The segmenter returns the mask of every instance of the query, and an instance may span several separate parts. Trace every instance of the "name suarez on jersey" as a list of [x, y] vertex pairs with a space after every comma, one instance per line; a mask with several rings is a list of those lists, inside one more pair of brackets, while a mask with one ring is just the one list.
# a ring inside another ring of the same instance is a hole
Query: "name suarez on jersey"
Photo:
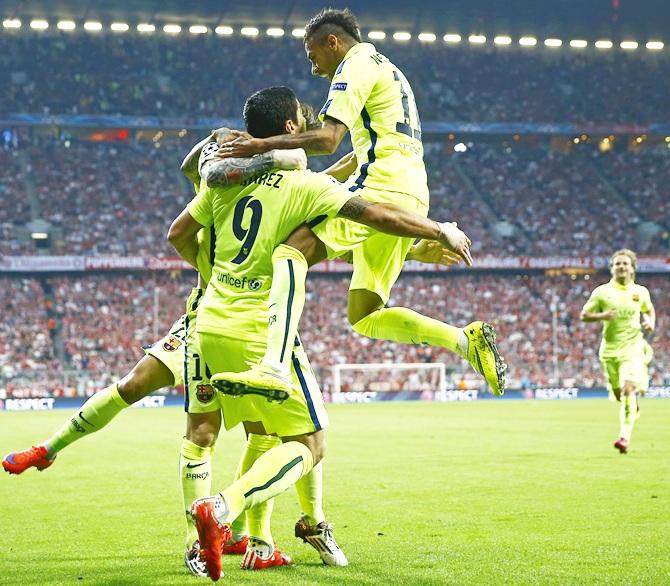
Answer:
[[267, 173], [268, 172], [256, 175], [242, 182], [242, 186], [247, 186], [253, 183], [259, 185], [263, 185], [279, 189], [281, 181], [285, 177], [280, 173], [273, 172]]

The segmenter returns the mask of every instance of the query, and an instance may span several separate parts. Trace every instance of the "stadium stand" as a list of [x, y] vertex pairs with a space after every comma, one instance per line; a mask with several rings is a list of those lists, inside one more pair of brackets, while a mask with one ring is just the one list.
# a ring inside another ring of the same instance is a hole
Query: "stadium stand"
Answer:
[[[13, 83], [0, 87], [0, 103], [4, 112], [152, 115], [193, 118], [201, 116], [239, 116], [244, 98], [257, 89], [271, 85], [292, 85], [303, 99], [320, 106], [325, 96], [326, 81], [310, 78], [302, 44], [298, 39], [223, 38], [207, 35], [192, 37], [91, 36], [21, 32], [0, 37], [0, 67], [9, 72]], [[454, 48], [437, 42], [434, 46], [380, 42], [377, 47], [409, 75], [424, 120], [556, 122], [655, 122], [669, 119], [670, 62], [660, 57], [631, 55], [555, 54], [507, 48]], [[199, 63], [212, 67], [208, 55], [216, 55], [219, 72], [204, 76]], [[619, 91], [622, 78], [626, 80], [626, 91]]]
[[[120, 276], [50, 277], [45, 280], [3, 278], [2, 301], [7, 319], [3, 320], [0, 387], [6, 387], [9, 396], [86, 395], [124, 374], [141, 356], [141, 347], [163, 336], [182, 311], [184, 301], [193, 283], [193, 274], [145, 273]], [[514, 388], [554, 385], [589, 387], [603, 384], [597, 356], [600, 328], [579, 322], [579, 311], [596, 282], [606, 281], [602, 274], [588, 280], [568, 276], [514, 275], [499, 273], [481, 275], [403, 276], [394, 289], [390, 305], [407, 306], [431, 316], [462, 326], [476, 318], [490, 320], [499, 332], [501, 350], [507, 358], [511, 383]], [[309, 277], [307, 302], [300, 334], [314, 368], [327, 391], [332, 390], [331, 365], [339, 363], [382, 362], [444, 362], [449, 372], [448, 383], [452, 388], [465, 387], [481, 388], [480, 379], [470, 374], [468, 365], [450, 353], [421, 345], [408, 346], [365, 338], [353, 332], [346, 319], [347, 278], [316, 276]], [[653, 344], [656, 355], [650, 373], [655, 384], [670, 384], [670, 340], [661, 334]], [[670, 284], [664, 276], [643, 276], [638, 281], [648, 286], [660, 317], [670, 313]], [[53, 290], [55, 319], [64, 350], [62, 361], [56, 358], [56, 343], [49, 331], [44, 286]], [[552, 306], [556, 302], [557, 360], [554, 364]], [[158, 288], [158, 314], [154, 327], [154, 297]], [[13, 334], [19, 321], [21, 336]], [[25, 371], [17, 381], [17, 370]]]

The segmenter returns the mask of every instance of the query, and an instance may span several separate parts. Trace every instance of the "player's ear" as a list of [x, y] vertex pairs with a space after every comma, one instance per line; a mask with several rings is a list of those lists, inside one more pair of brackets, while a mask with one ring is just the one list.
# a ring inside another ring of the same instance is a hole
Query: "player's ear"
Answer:
[[285, 133], [288, 134], [296, 134], [298, 131], [298, 127], [296, 123], [292, 120], [290, 119], [286, 121], [285, 126]]

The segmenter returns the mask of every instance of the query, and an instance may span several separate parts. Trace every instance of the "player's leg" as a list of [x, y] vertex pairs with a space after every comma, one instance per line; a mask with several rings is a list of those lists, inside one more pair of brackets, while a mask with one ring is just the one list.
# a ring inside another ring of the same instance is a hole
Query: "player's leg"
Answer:
[[294, 231], [284, 244], [278, 246], [273, 253], [273, 276], [269, 298], [269, 323], [266, 349], [262, 360], [259, 365], [241, 373], [224, 372], [214, 377], [214, 383], [219, 390], [232, 394], [232, 390], [226, 383], [238, 384], [242, 393], [252, 388], [278, 392], [275, 398], [283, 399], [288, 392], [290, 385], [290, 363], [293, 344], [297, 335], [298, 325], [305, 304], [305, 283], [308, 267], [324, 260], [328, 254], [326, 248], [307, 225], [303, 225]]
[[[310, 472], [298, 480], [295, 485], [302, 513], [295, 526], [295, 536], [312, 546], [319, 555], [324, 564], [334, 566], [348, 566], [348, 560], [335, 539], [332, 526], [327, 522], [323, 507], [323, 461], [314, 466]], [[292, 361], [295, 373], [300, 373], [300, 381], [306, 389], [310, 389], [310, 393], [317, 395], [318, 384], [304, 349], [299, 339], [293, 351]]]
[[378, 233], [372, 235], [353, 251], [354, 270], [350, 287], [348, 306], [348, 319], [357, 333], [373, 338], [411, 344], [423, 343], [447, 349], [468, 360], [476, 371], [483, 375], [494, 394], [504, 393], [506, 366], [496, 347], [493, 327], [481, 321], [475, 321], [464, 328], [460, 328], [423, 315], [411, 309], [402, 307], [383, 307], [389, 298], [391, 289], [400, 274], [407, 253], [412, 243], [411, 239], [400, 238]]
[[35, 467], [39, 470], [43, 470], [52, 464], [58, 452], [76, 441], [96, 432], [104, 427], [125, 408], [156, 390], [174, 383], [174, 375], [168, 366], [153, 356], [147, 354], [135, 365], [131, 371], [118, 382], [94, 394], [45, 442], [27, 450], [7, 455], [3, 461], [3, 467], [10, 473], [19, 474], [30, 467]]
[[[293, 371], [290, 397], [281, 405], [271, 404], [263, 397], [248, 395], [237, 398], [222, 396], [224, 418], [227, 429], [243, 421], [252, 421], [260, 416], [264, 429], [282, 437], [282, 444], [268, 450], [256, 460], [251, 468], [218, 496], [197, 501], [192, 508], [198, 527], [198, 532], [211, 577], [216, 579], [221, 573], [221, 559], [215, 554], [230, 535], [230, 523], [243, 512], [280, 494], [311, 470], [315, 462], [320, 461], [324, 449], [323, 430], [328, 422], [319, 389], [308, 387], [304, 373]], [[229, 368], [241, 370], [246, 363], [262, 356], [263, 344], [229, 339], [217, 335], [201, 334], [200, 339], [202, 351], [213, 371]], [[290, 559], [273, 549], [273, 543], [268, 543], [266, 550], [253, 548], [242, 564], [246, 567], [260, 568], [288, 563]]]
[[640, 352], [632, 355], [620, 362], [618, 374], [622, 382], [620, 398], [621, 403], [619, 416], [620, 426], [619, 438], [614, 446], [622, 453], [626, 453], [629, 449], [633, 430], [638, 414], [638, 402], [641, 389], [645, 390], [648, 383], [648, 373], [644, 353]]
[[638, 394], [635, 384], [631, 381], [625, 381], [621, 390], [620, 400], [619, 419], [620, 426], [619, 433], [619, 439], [614, 442], [614, 446], [621, 453], [627, 453], [629, 449], [634, 425], [637, 418], [637, 408]]

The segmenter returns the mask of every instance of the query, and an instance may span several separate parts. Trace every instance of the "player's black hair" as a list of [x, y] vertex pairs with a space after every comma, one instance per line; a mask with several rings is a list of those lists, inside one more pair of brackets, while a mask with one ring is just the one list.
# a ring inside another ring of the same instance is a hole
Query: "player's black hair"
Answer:
[[361, 42], [360, 28], [357, 19], [350, 10], [346, 8], [342, 10], [327, 8], [322, 10], [311, 19], [306, 25], [304, 39], [305, 42], [317, 34], [323, 38], [330, 34], [340, 35], [344, 32], [356, 41]]
[[265, 138], [276, 135], [283, 134], [285, 130], [285, 122], [290, 119], [297, 124], [297, 115], [298, 99], [291, 88], [283, 86], [273, 86], [256, 92], [247, 99], [244, 106], [243, 115], [247, 131], [256, 138]]

